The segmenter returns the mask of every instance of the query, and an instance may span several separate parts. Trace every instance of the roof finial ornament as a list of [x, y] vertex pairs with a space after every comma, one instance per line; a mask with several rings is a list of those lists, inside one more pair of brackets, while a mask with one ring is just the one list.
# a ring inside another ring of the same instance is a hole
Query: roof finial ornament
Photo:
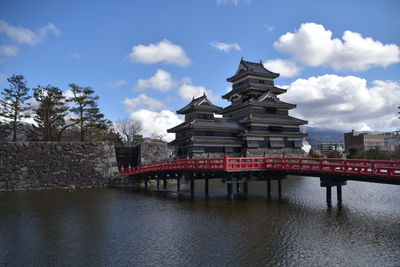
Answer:
[[260, 64], [262, 64], [262, 60], [260, 58]]
[[193, 100], [196, 98], [193, 96], [192, 99]]
[[243, 55], [241, 58], [241, 61], [243, 61]]
[[203, 96], [206, 96], [205, 91], [203, 91]]

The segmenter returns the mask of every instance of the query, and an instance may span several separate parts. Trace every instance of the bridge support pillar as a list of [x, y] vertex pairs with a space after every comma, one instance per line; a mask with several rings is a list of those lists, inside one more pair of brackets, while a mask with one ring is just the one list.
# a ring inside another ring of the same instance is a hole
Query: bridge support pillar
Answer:
[[248, 195], [248, 183], [249, 182], [245, 181], [243, 183], [243, 192], [246, 199]]
[[208, 197], [209, 197], [209, 178], [207, 177], [205, 177], [205, 189], [204, 187], [205, 192], [205, 196]]
[[160, 188], [160, 181], [161, 180], [157, 179], [157, 190], [161, 189]]
[[145, 178], [144, 183], [145, 188], [147, 191], [148, 186], [148, 182], [147, 178]]
[[163, 190], [166, 191], [167, 189], [167, 180], [165, 177], [163, 180]]
[[339, 208], [341, 208], [342, 204], [342, 187], [341, 185], [337, 185], [337, 199]]
[[190, 178], [190, 193], [191, 199], [194, 199], [194, 189], [195, 185], [193, 177], [191, 180]]
[[268, 177], [267, 180], [267, 196], [269, 200], [271, 197], [271, 178]]
[[331, 186], [326, 186], [326, 200], [328, 207], [331, 207], [332, 203], [331, 202]]
[[233, 198], [233, 186], [232, 182], [228, 182], [230, 183], [227, 183], [227, 191], [228, 199], [232, 200]]
[[236, 185], [236, 193], [239, 193], [240, 191], [240, 184], [237, 180]]
[[178, 175], [177, 180], [177, 193], [179, 197], [180, 191], [180, 178]]
[[277, 180], [278, 184], [278, 194], [281, 199], [282, 196], [282, 178], [280, 177], [279, 176]]
[[321, 187], [326, 187], [326, 200], [328, 207], [331, 207], [332, 205], [332, 187], [335, 186], [337, 187], [337, 194], [338, 208], [340, 209], [342, 206], [342, 186], [347, 184], [347, 182], [343, 180], [338, 180], [330, 178], [321, 178], [321, 183], [320, 181]]

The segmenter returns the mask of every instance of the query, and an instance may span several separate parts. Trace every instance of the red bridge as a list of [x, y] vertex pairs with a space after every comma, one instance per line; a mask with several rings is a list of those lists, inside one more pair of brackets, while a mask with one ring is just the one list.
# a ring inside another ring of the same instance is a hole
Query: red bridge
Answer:
[[279, 196], [281, 196], [281, 180], [288, 175], [294, 175], [320, 177], [321, 186], [327, 188], [327, 203], [331, 206], [331, 186], [337, 186], [338, 203], [341, 205], [342, 199], [341, 186], [346, 184], [347, 180], [351, 180], [400, 185], [400, 161], [376, 160], [350, 159], [290, 158], [273, 158], [253, 157], [233, 158], [225, 156], [224, 158], [192, 159], [178, 160], [126, 168], [121, 168], [120, 173], [123, 175], [128, 175], [133, 179], [144, 180], [146, 189], [148, 180], [157, 180], [157, 189], [159, 189], [160, 180], [164, 180], [164, 189], [166, 189], [167, 179], [176, 179], [178, 196], [180, 192], [180, 179], [183, 178], [190, 180], [191, 184], [191, 197], [194, 198], [194, 180], [199, 179], [205, 179], [205, 193], [208, 197], [208, 179], [222, 178], [223, 182], [227, 183], [228, 196], [232, 199], [232, 184], [237, 183], [237, 191], [239, 191], [240, 184], [243, 184], [243, 192], [247, 197], [247, 182], [252, 181], [266, 180], [267, 184], [268, 198], [271, 194], [271, 180], [277, 180]]

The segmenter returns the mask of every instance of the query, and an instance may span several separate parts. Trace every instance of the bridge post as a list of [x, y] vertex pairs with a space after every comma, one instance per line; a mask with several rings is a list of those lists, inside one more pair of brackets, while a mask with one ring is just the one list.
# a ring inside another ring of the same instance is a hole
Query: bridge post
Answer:
[[208, 197], [209, 197], [209, 180], [208, 176], [205, 176], [205, 196]]
[[233, 199], [233, 185], [231, 180], [228, 184], [227, 182], [227, 189], [228, 199], [231, 200]]
[[341, 208], [342, 204], [342, 187], [339, 183], [337, 186], [337, 199], [339, 208]]
[[161, 189], [160, 188], [160, 181], [158, 177], [157, 178], [157, 190]]
[[281, 177], [278, 177], [278, 193], [280, 199], [282, 196], [282, 181]]
[[243, 192], [246, 199], [248, 195], [248, 181], [247, 180], [243, 182]]
[[147, 178], [145, 178], [144, 183], [145, 188], [147, 191], [148, 186], [148, 182]]
[[236, 183], [236, 193], [239, 193], [240, 191], [240, 185], [238, 181]]
[[179, 197], [180, 191], [180, 177], [178, 174], [177, 179], [177, 193]]
[[163, 190], [166, 191], [167, 191], [167, 181], [166, 177], [164, 177], [163, 182]]
[[328, 207], [331, 207], [332, 203], [331, 202], [331, 187], [332, 186], [328, 185], [326, 187], [326, 199]]
[[269, 177], [267, 177], [267, 196], [269, 200], [271, 197], [271, 178]]
[[331, 201], [332, 195], [332, 187], [335, 186], [337, 187], [337, 194], [338, 208], [340, 209], [342, 206], [342, 186], [347, 184], [346, 180], [332, 178], [327, 177], [323, 178], [320, 178], [321, 182], [320, 181], [321, 187], [326, 187], [326, 199], [328, 207], [331, 207], [332, 203], [332, 199]]
[[195, 178], [191, 177], [190, 182], [190, 194], [192, 201], [194, 198], [194, 188], [195, 186], [194, 179]]

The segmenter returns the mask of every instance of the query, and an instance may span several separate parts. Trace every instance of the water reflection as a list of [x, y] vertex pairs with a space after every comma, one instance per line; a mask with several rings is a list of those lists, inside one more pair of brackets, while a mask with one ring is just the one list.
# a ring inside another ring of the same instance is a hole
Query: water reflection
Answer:
[[[196, 181], [196, 201], [189, 200], [189, 185], [182, 185], [183, 197], [178, 199], [176, 194], [137, 190], [101, 189], [97, 190], [55, 191], [0, 193], [0, 265], [14, 266], [29, 265], [71, 265], [76, 266], [99, 265], [172, 266], [314, 266], [329, 265], [374, 266], [395, 266], [400, 264], [400, 234], [399, 186], [393, 186], [351, 182], [343, 188], [343, 210], [337, 209], [335, 197], [331, 209], [326, 209], [324, 189], [319, 187], [319, 179], [303, 177], [291, 177], [283, 182], [283, 199], [277, 198], [277, 185], [273, 183], [272, 200], [266, 199], [266, 182], [250, 182], [248, 200], [239, 197], [232, 201], [226, 200], [226, 185], [219, 180], [210, 180], [210, 199], [204, 198], [203, 182]], [[175, 191], [175, 186], [169, 183], [168, 190]]]

